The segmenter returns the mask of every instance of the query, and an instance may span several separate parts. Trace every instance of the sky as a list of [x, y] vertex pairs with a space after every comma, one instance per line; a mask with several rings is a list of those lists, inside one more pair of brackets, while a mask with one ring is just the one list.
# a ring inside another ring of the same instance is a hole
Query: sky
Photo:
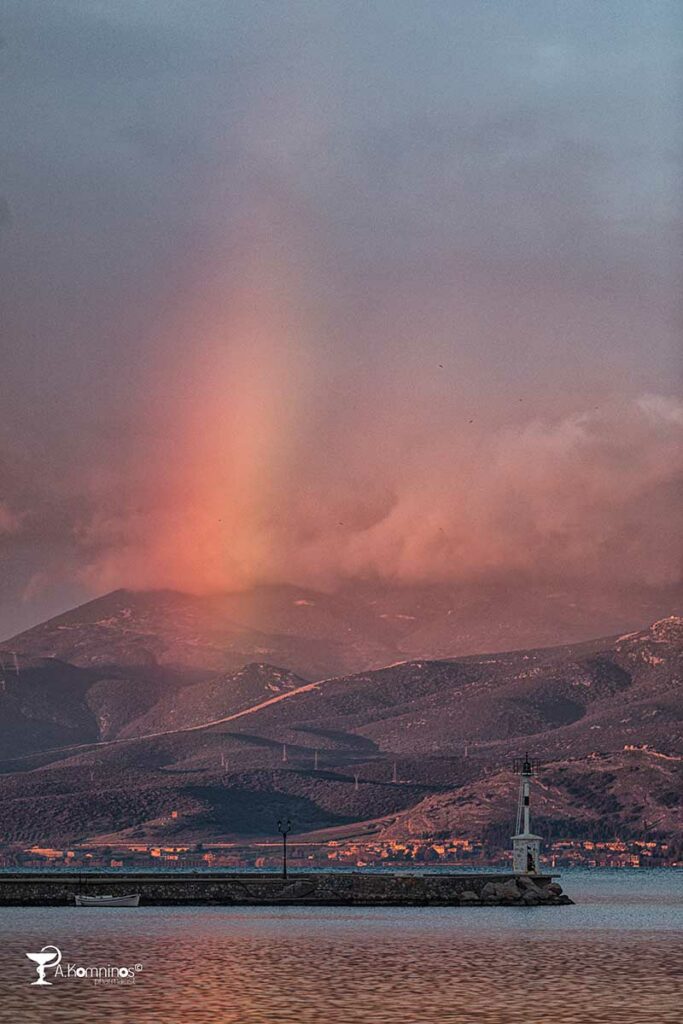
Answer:
[[114, 587], [168, 587], [201, 592], [283, 581], [328, 589], [355, 578], [404, 583], [510, 580], [668, 587], [680, 574], [681, 430], [681, 8], [678, 2], [486, 0], [290, 0], [286, 3], [232, 0], [6, 0], [0, 30], [2, 169], [0, 176], [0, 633], [2, 637]]

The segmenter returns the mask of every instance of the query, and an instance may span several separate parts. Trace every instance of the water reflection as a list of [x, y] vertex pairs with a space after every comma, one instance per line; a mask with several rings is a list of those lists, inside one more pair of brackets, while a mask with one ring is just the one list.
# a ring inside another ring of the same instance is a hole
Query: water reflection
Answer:
[[[658, 899], [640, 909], [632, 901], [612, 899], [573, 908], [526, 910], [450, 910], [422, 908], [401, 910], [150, 908], [138, 910], [4, 910], [0, 930], [0, 1021], [87, 1024], [120, 1021], [217, 1024], [527, 1024], [680, 1024], [680, 967], [683, 939]], [[31, 988], [33, 966], [24, 954], [49, 942], [59, 945], [66, 960], [97, 964], [143, 962], [144, 968], [133, 986], [98, 987], [86, 980], [63, 980], [48, 988]]]

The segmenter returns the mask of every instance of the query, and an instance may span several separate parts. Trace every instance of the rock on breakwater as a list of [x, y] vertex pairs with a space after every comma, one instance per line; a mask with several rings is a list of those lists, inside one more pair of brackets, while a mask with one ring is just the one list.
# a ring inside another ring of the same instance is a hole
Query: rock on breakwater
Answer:
[[276, 904], [370, 906], [508, 906], [513, 907], [558, 906], [572, 903], [551, 875], [498, 874], [329, 872], [296, 873], [286, 878], [273, 874], [222, 872], [150, 872], [95, 873], [59, 872], [34, 873], [0, 872], [0, 905], [26, 906], [72, 905], [77, 894], [119, 896], [135, 892], [140, 894], [142, 905], [216, 904], [229, 905], [271, 905]]

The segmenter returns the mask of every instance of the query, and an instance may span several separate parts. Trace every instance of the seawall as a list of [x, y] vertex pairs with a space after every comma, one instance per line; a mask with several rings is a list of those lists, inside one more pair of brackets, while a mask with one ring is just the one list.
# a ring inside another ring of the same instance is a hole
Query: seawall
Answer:
[[170, 871], [105, 873], [51, 872], [37, 873], [2, 871], [0, 875], [0, 906], [72, 906], [76, 895], [121, 895], [140, 893], [142, 905], [333, 905], [356, 906], [556, 906], [572, 903], [550, 875], [524, 875], [513, 873], [431, 873], [297, 872], [286, 878], [276, 874], [205, 871], [195, 873]]

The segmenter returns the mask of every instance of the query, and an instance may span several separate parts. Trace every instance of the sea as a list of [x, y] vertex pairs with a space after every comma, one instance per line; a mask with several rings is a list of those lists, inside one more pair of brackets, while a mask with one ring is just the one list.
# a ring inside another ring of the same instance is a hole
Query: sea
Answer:
[[[576, 903], [569, 907], [469, 908], [143, 907], [136, 909], [0, 908], [0, 1021], [15, 1024], [263, 1024], [619, 1024], [680, 1024], [683, 1019], [683, 871], [672, 869], [570, 870], [562, 874], [561, 883]], [[35, 985], [37, 967], [25, 954], [55, 945], [61, 953], [61, 977], [47, 970], [51, 985]]]

